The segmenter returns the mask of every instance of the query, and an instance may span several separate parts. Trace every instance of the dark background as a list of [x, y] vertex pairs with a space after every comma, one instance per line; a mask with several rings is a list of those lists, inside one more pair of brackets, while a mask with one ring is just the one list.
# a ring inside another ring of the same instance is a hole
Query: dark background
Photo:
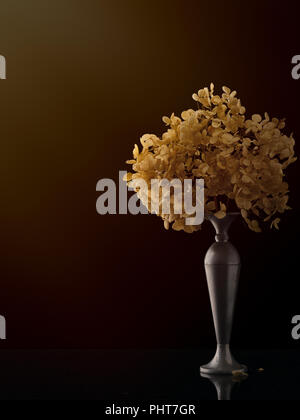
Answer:
[[[98, 216], [95, 209], [97, 181], [102, 178], [118, 178], [118, 171], [126, 169], [125, 160], [131, 157], [132, 146], [146, 132], [161, 134], [164, 129], [161, 117], [193, 106], [191, 94], [213, 81], [219, 90], [224, 84], [237, 90], [249, 114], [269, 112], [272, 117], [287, 117], [288, 134], [293, 131], [297, 140], [300, 135], [299, 104], [300, 81], [291, 79], [292, 57], [300, 53], [297, 4], [290, 1], [233, 2], [128, 0], [48, 0], [2, 0], [0, 14], [0, 53], [7, 58], [7, 81], [0, 81], [1, 186], [0, 285], [0, 313], [7, 318], [8, 339], [0, 347], [31, 348], [75, 347], [90, 348], [187, 348], [213, 345], [215, 341], [203, 265], [204, 256], [213, 239], [213, 230], [209, 225], [196, 235], [164, 231], [161, 219], [151, 216]], [[291, 340], [291, 318], [300, 312], [299, 262], [300, 204], [298, 186], [300, 170], [297, 162], [288, 172], [293, 210], [285, 215], [279, 233], [254, 234], [240, 221], [232, 230], [232, 239], [242, 255], [243, 267], [233, 340], [236, 346], [247, 348], [280, 348], [299, 347], [300, 343]]]

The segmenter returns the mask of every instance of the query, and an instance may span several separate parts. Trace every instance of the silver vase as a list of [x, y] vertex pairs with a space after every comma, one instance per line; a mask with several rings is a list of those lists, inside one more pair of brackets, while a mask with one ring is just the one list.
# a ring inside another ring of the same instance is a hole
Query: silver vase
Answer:
[[247, 372], [246, 366], [240, 364], [233, 358], [230, 348], [230, 343], [235, 305], [238, 287], [241, 265], [240, 257], [236, 249], [229, 241], [228, 231], [232, 223], [239, 215], [238, 213], [230, 213], [223, 219], [218, 219], [213, 216], [209, 216], [209, 219], [213, 225], [216, 231], [216, 241], [210, 248], [207, 253], [205, 260], [205, 267], [212, 310], [217, 341], [217, 350], [214, 359], [208, 364], [201, 367], [201, 373], [207, 375], [232, 375], [233, 371]]

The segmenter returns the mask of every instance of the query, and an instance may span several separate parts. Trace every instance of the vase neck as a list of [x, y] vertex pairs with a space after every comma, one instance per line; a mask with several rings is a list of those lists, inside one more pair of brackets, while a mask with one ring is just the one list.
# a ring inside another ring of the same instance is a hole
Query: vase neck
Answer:
[[234, 221], [239, 215], [238, 213], [228, 213], [225, 218], [221, 219], [219, 219], [214, 216], [209, 216], [208, 218], [215, 228], [216, 234], [215, 241], [221, 243], [228, 242], [229, 240], [229, 233], [228, 233], [231, 226]]

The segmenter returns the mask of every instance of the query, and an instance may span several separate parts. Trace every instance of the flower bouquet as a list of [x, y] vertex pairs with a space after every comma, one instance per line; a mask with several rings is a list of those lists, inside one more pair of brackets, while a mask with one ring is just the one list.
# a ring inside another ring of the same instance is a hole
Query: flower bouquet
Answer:
[[[289, 187], [285, 179], [285, 171], [289, 165], [296, 161], [294, 150], [295, 142], [293, 135], [288, 136], [284, 134], [285, 120], [275, 118], [271, 119], [267, 113], [263, 116], [256, 114], [250, 120], [245, 116], [246, 109], [237, 97], [237, 92], [225, 87], [221, 96], [215, 94], [213, 83], [209, 88], [205, 88], [192, 96], [199, 107], [182, 112], [181, 118], [174, 115], [162, 118], [168, 129], [160, 138], [153, 134], [146, 134], [141, 139], [142, 150], [135, 144], [132, 160], [126, 162], [131, 165], [134, 173], [128, 173], [125, 179], [129, 182], [142, 178], [149, 186], [152, 179], [166, 179], [195, 180], [200, 178], [204, 180], [205, 188], [205, 213], [220, 219], [224, 218], [228, 212], [239, 211], [250, 229], [259, 233], [264, 222], [278, 229], [281, 214], [288, 210]], [[185, 219], [190, 216], [184, 213], [180, 214], [163, 214], [161, 210], [157, 213], [164, 221], [165, 228], [169, 230], [170, 224], [175, 231], [183, 230], [189, 234], [198, 230], [202, 227], [186, 225]], [[151, 213], [151, 206], [147, 197], [140, 198]]]

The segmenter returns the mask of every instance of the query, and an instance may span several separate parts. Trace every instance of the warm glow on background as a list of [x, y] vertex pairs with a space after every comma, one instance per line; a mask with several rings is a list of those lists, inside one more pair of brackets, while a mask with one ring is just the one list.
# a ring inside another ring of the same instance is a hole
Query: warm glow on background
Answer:
[[[95, 209], [97, 181], [102, 178], [117, 178], [119, 170], [127, 169], [124, 163], [133, 145], [143, 133], [161, 133], [164, 129], [161, 117], [193, 106], [192, 93], [213, 81], [218, 89], [227, 84], [238, 91], [249, 113], [269, 111], [272, 116], [286, 117], [296, 139], [300, 137], [298, 102], [300, 83], [291, 78], [291, 58], [299, 52], [297, 14], [291, 12], [288, 2], [223, 2], [212, 7], [209, 2], [170, 0], [159, 1], [115, 0], [57, 0], [1, 1], [0, 52], [7, 58], [7, 81], [0, 81], [1, 185], [0, 223], [1, 313], [5, 313], [10, 325], [9, 347], [191, 347], [215, 342], [203, 266], [203, 257], [213, 239], [212, 227], [206, 225], [201, 236], [164, 231], [158, 218], [147, 216], [98, 216]], [[299, 214], [299, 165], [295, 163], [289, 172], [293, 211], [285, 216], [279, 233], [256, 235], [238, 223], [233, 230], [232, 240], [238, 245], [245, 269], [242, 274], [239, 305], [237, 311], [235, 334], [239, 334], [239, 344], [251, 347], [253, 335], [266, 347], [294, 346], [285, 326], [298, 310], [297, 277], [291, 274], [298, 262]]]

